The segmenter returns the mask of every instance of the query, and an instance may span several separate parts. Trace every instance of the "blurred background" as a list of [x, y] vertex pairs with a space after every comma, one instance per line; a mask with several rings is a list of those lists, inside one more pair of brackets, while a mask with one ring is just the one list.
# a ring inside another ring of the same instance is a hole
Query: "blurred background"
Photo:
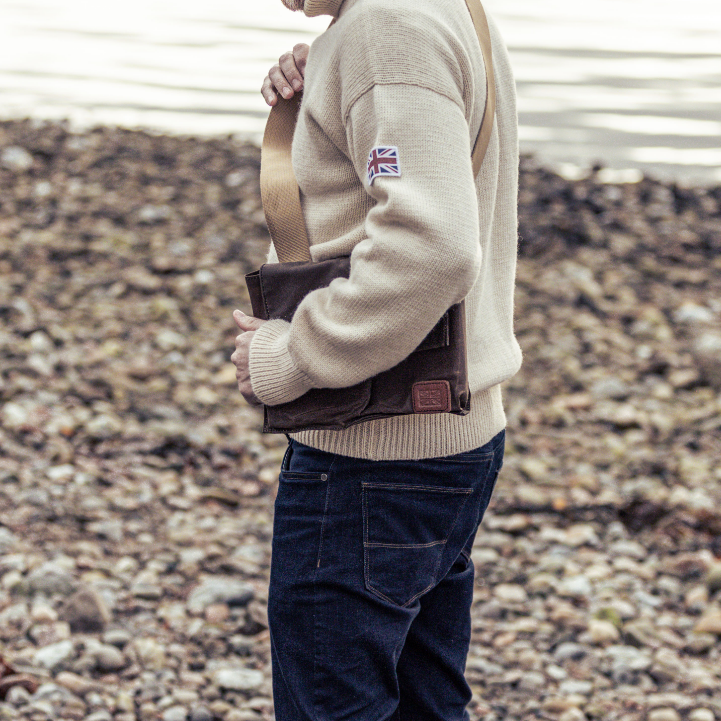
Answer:
[[[277, 0], [74, 0], [0, 0], [0, 721], [271, 721], [273, 712], [266, 606], [274, 501], [286, 437], [261, 434], [262, 416], [243, 402], [235, 381], [233, 308], [250, 309], [243, 276], [265, 261], [269, 239], [259, 195], [259, 141], [267, 111], [257, 90], [270, 65], [297, 41], [311, 41], [327, 24], [287, 12]], [[472, 721], [721, 721], [721, 28], [719, 3], [702, 0], [602, 0], [486, 0], [509, 44], [518, 81], [521, 135], [516, 333], [524, 353], [524, 367], [504, 388], [508, 427], [505, 464], [472, 553], [477, 578], [468, 666]]]
[[[267, 111], [258, 92], [259, 80], [279, 55], [298, 41], [309, 41], [328, 24], [326, 19], [311, 19], [286, 11], [278, 0], [129, 0], [121, 3], [104, 0], [0, 0], [0, 106], [3, 116], [70, 118], [76, 125], [109, 124], [149, 127], [192, 134], [237, 133], [259, 137]], [[560, 165], [567, 174], [598, 160], [616, 169], [653, 169], [659, 176], [705, 182], [721, 181], [721, 7], [712, 0], [605, 0], [599, 3], [579, 3], [572, 0], [489, 0], [487, 5], [500, 24], [509, 45], [518, 82], [522, 147]]]

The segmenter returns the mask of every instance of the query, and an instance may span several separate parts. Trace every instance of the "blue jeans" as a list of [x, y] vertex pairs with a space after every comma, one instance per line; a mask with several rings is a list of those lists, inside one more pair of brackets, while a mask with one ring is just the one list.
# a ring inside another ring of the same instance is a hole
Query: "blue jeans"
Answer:
[[322, 452], [291, 440], [282, 464], [275, 512], [268, 610], [272, 650], [273, 685], [276, 721], [467, 721], [466, 707], [472, 695], [463, 675], [471, 636], [470, 610], [473, 596], [474, 568], [470, 556], [475, 534], [490, 500], [503, 459], [505, 431], [477, 450], [452, 456], [414, 461], [370, 461]]

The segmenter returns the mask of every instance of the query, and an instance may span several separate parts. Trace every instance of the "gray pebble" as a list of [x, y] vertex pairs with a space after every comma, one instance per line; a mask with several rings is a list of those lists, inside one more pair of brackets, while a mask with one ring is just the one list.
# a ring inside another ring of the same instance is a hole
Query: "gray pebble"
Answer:
[[213, 714], [204, 706], [198, 706], [191, 711], [189, 721], [213, 721]]
[[93, 653], [96, 663], [98, 669], [104, 671], [115, 671], [124, 668], [127, 664], [126, 658], [120, 650], [114, 646], [107, 644], [101, 644]]
[[47, 595], [51, 595], [57, 593], [65, 595], [69, 594], [76, 588], [78, 584], [75, 578], [64, 569], [51, 562], [47, 562], [30, 572], [27, 579], [28, 586], [30, 593], [42, 593]]
[[242, 606], [248, 603], [254, 596], [254, 589], [252, 585], [232, 578], [214, 577], [205, 580], [190, 593], [187, 603], [188, 610], [192, 613], [201, 613], [208, 606], [214, 603], [226, 603], [232, 606]]

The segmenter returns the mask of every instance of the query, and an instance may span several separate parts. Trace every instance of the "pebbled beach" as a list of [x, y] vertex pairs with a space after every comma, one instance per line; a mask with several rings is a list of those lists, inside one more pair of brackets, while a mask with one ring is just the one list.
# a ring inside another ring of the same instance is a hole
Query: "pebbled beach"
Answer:
[[[260, 434], [260, 413], [244, 404], [235, 382], [233, 308], [250, 312], [243, 275], [263, 262], [269, 241], [259, 198], [259, 148], [227, 138], [200, 139], [102, 127], [76, 134], [63, 124], [2, 120], [0, 137], [0, 719], [114, 721], [252, 721], [272, 718], [269, 643], [265, 611], [274, 493], [286, 438]], [[688, 188], [652, 180], [613, 185], [600, 167], [581, 180], [566, 180], [526, 157], [522, 160], [516, 328], [524, 356], [523, 370], [505, 386], [508, 430], [506, 462], [474, 548], [477, 584], [467, 676], [473, 691], [472, 720], [712, 721], [721, 719], [721, 188]]]

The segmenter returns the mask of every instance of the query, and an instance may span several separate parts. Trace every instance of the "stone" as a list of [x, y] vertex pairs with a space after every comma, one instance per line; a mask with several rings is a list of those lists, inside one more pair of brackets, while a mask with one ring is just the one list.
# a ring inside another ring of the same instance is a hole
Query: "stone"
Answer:
[[105, 632], [102, 637], [102, 641], [107, 644], [121, 648], [131, 641], [133, 637], [131, 633], [127, 630], [117, 628], [119, 629], [110, 629]]
[[63, 568], [52, 562], [47, 562], [32, 570], [28, 576], [27, 580], [28, 588], [31, 593], [42, 593], [46, 595], [60, 594], [67, 595], [77, 587], [78, 583], [76, 579]]
[[89, 587], [82, 587], [68, 597], [60, 612], [60, 617], [69, 623], [73, 632], [90, 633], [102, 631], [112, 617], [105, 601], [99, 592]]
[[60, 667], [70, 659], [74, 654], [74, 646], [72, 640], [65, 640], [45, 646], [37, 650], [33, 656], [33, 663], [53, 671]]
[[681, 716], [674, 708], [666, 707], [651, 709], [648, 715], [648, 721], [681, 721]]
[[9, 170], [17, 172], [24, 172], [30, 169], [34, 165], [33, 157], [25, 148], [18, 146], [8, 146], [3, 149], [0, 155], [0, 165]]
[[721, 332], [715, 331], [708, 331], [700, 334], [695, 340], [692, 347], [695, 359], [698, 365], [704, 379], [713, 387], [717, 389], [721, 389]]
[[593, 643], [599, 645], [605, 645], [617, 642], [620, 638], [620, 632], [616, 625], [609, 621], [597, 619], [592, 619], [589, 623], [589, 635]]
[[191, 613], [199, 614], [212, 604], [225, 603], [231, 606], [244, 606], [254, 597], [255, 591], [252, 585], [234, 578], [212, 577], [203, 581], [200, 585], [193, 589], [188, 598], [187, 607]]
[[705, 583], [711, 593], [715, 593], [721, 589], [721, 563], [718, 562], [711, 565], [704, 580]]
[[514, 603], [521, 603], [526, 601], [528, 597], [526, 591], [521, 585], [502, 583], [494, 587], [494, 594], [501, 602]]
[[579, 575], [570, 576], [561, 580], [557, 588], [557, 592], [559, 596], [575, 598], [584, 598], [590, 596], [592, 592], [592, 587], [590, 582], [585, 576]]
[[152, 637], [140, 638], [134, 640], [131, 645], [135, 651], [139, 661], [144, 668], [155, 669], [161, 669], [166, 665], [167, 657], [165, 646]]
[[555, 650], [553, 654], [556, 661], [561, 662], [568, 660], [579, 660], [589, 653], [589, 649], [588, 648], [578, 643], [572, 642], [562, 642]]
[[586, 715], [583, 711], [576, 707], [572, 707], [563, 712], [559, 717], [559, 721], [586, 721], [588, 717]]
[[717, 635], [721, 635], [721, 608], [714, 607], [707, 610], [695, 625], [694, 632], [698, 634], [709, 633]]
[[188, 712], [186, 708], [177, 704], [176, 706], [172, 706], [164, 710], [162, 714], [162, 721], [186, 721], [188, 717]]
[[85, 717], [84, 721], [113, 721], [112, 716], [109, 711], [102, 709], [89, 714]]
[[710, 709], [702, 707], [699, 707], [694, 709], [689, 713], [688, 717], [688, 721], [715, 721], [716, 718], [714, 712]]
[[99, 670], [107, 672], [117, 671], [127, 666], [127, 660], [123, 653], [116, 647], [108, 644], [99, 644], [96, 648], [91, 651], [94, 658], [96, 666]]
[[73, 693], [79, 696], [83, 696], [89, 692], [102, 690], [102, 685], [90, 679], [72, 672], [64, 671], [57, 674], [55, 678], [56, 683], [68, 689]]
[[264, 676], [262, 672], [254, 669], [236, 668], [220, 668], [213, 675], [213, 681], [221, 688], [236, 691], [250, 691], [258, 689], [264, 683]]
[[24, 706], [25, 704], [29, 703], [31, 699], [31, 695], [27, 689], [20, 685], [9, 687], [5, 696], [5, 701], [9, 704], [16, 707]]
[[189, 721], [213, 721], [214, 716], [208, 708], [204, 706], [198, 706], [191, 710], [190, 714]]

